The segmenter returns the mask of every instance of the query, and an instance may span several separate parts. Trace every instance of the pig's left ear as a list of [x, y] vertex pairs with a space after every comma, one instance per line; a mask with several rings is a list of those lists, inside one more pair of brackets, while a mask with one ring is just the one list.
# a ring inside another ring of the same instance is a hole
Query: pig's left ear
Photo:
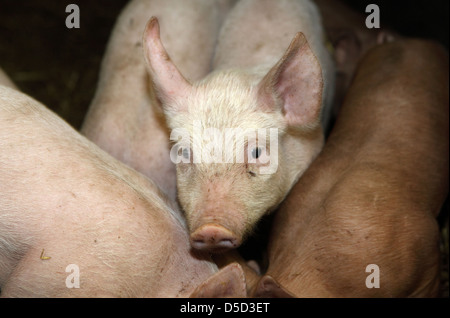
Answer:
[[322, 100], [323, 81], [321, 68], [319, 63], [312, 51], [303, 33], [299, 32], [295, 36], [285, 54], [280, 60], [268, 73], [261, 81], [258, 88], [258, 98], [260, 105], [268, 111], [281, 110], [287, 121], [288, 125], [295, 126], [301, 126], [305, 125], [311, 127], [320, 124], [320, 115]]
[[163, 101], [163, 106], [171, 105], [171, 101], [186, 97], [191, 87], [191, 85], [183, 76], [172, 61], [164, 47], [160, 38], [160, 28], [158, 20], [156, 17], [152, 17], [147, 24], [144, 32], [143, 39], [144, 54], [148, 70], [159, 98]]
[[206, 280], [198, 286], [190, 296], [192, 298], [233, 298], [237, 297], [239, 298], [248, 296], [247, 295], [245, 275], [241, 266], [237, 263], [231, 263]]

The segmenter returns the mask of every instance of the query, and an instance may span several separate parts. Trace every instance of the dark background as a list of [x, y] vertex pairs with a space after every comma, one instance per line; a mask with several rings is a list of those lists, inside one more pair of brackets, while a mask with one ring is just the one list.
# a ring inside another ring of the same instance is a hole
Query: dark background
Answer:
[[[79, 128], [95, 91], [100, 64], [110, 32], [118, 15], [129, 0], [0, 0], [0, 65], [22, 91], [38, 100], [53, 110], [75, 128]], [[388, 26], [406, 36], [434, 39], [442, 44], [448, 49], [448, 32], [449, 0], [382, 1], [344, 0], [354, 8], [363, 13], [368, 3], [375, 3], [380, 7], [381, 27]], [[442, 274], [443, 288], [443, 296], [448, 297], [448, 227], [449, 207], [448, 199], [438, 219], [440, 225], [442, 240], [441, 244], [443, 264]], [[72, 2], [80, 7], [81, 29], [66, 29], [65, 22], [67, 15], [64, 8]]]

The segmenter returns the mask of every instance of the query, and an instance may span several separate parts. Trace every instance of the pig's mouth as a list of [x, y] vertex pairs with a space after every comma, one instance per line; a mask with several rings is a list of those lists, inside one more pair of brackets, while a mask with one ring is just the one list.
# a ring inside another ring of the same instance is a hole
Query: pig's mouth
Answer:
[[190, 236], [190, 242], [192, 247], [198, 250], [206, 250], [210, 252], [217, 253], [236, 248], [240, 246], [242, 241], [240, 237], [228, 229], [221, 225], [214, 223], [209, 223], [201, 226], [193, 232]]

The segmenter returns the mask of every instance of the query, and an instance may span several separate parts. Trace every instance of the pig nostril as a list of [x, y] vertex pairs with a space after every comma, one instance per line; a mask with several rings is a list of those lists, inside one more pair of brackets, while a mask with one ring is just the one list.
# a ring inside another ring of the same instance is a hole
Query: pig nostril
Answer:
[[197, 249], [201, 250], [206, 248], [207, 246], [207, 244], [202, 240], [193, 240], [192, 239], [191, 244], [195, 249]]
[[228, 239], [222, 239], [215, 245], [222, 247], [231, 248], [236, 247], [236, 240]]

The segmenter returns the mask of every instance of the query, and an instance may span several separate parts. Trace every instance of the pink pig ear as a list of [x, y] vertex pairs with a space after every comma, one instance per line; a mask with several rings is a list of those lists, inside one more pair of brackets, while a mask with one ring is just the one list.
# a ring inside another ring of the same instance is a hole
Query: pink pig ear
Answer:
[[185, 79], [170, 58], [161, 41], [159, 23], [157, 17], [152, 17], [147, 24], [144, 32], [143, 41], [144, 53], [147, 67], [159, 98], [162, 100], [164, 105], [169, 104], [177, 99], [186, 97], [192, 85]]
[[239, 298], [248, 296], [247, 295], [245, 275], [241, 266], [237, 263], [231, 263], [206, 280], [198, 286], [190, 296], [192, 298]]
[[270, 111], [281, 109], [286, 119], [288, 124], [293, 126], [306, 125], [311, 126], [320, 123], [320, 115], [322, 100], [323, 83], [321, 67], [317, 59], [310, 48], [308, 43], [303, 33], [299, 32], [295, 36], [285, 54], [260, 82], [258, 90], [258, 99], [263, 108], [269, 108]]
[[266, 275], [261, 278], [256, 287], [253, 293], [252, 297], [259, 298], [293, 298], [296, 296], [291, 293], [282, 287], [271, 275]]

